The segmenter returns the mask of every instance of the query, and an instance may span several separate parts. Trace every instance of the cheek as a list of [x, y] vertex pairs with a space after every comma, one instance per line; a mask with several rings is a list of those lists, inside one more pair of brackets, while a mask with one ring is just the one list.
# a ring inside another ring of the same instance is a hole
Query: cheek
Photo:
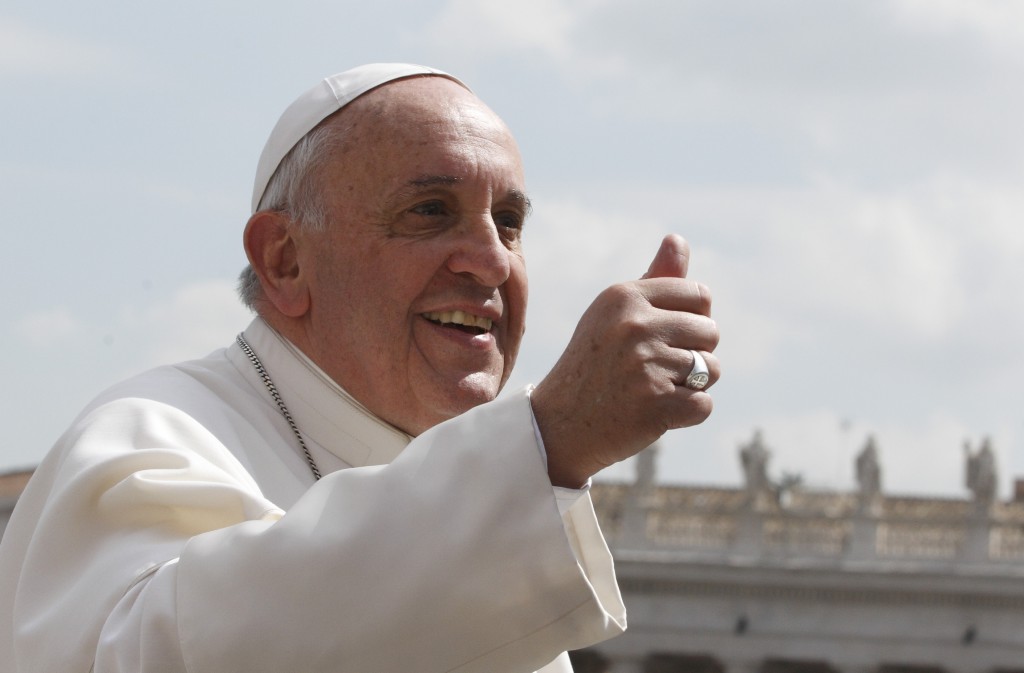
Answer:
[[525, 265], [521, 258], [514, 258], [509, 279], [505, 285], [505, 300], [509, 318], [508, 327], [508, 343], [506, 349], [506, 359], [513, 362], [526, 327], [525, 322], [528, 297], [528, 285]]
[[508, 282], [509, 288], [509, 300], [513, 305], [512, 307], [517, 314], [517, 318], [522, 326], [521, 329], [525, 330], [525, 317], [528, 298], [528, 280], [525, 262], [521, 257], [517, 256], [512, 259], [510, 278]]

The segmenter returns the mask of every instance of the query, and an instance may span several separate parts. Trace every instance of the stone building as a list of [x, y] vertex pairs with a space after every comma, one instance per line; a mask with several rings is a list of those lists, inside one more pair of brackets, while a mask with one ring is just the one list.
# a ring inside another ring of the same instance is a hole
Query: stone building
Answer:
[[996, 498], [998, 477], [991, 448], [986, 441], [976, 452], [966, 448], [965, 474], [971, 497], [958, 499], [885, 496], [882, 490], [882, 473], [874, 440], [869, 440], [855, 462], [858, 489], [852, 493], [805, 490], [796, 479], [773, 482], [766, 471], [770, 454], [759, 434], [739, 451], [746, 485], [739, 489], [658, 485], [655, 475], [653, 448], [641, 454], [634, 484], [595, 483], [592, 496], [614, 555], [628, 613], [629, 629], [625, 635], [572, 655], [577, 673], [1024, 673], [1024, 484], [1018, 482], [1015, 499], [1002, 503]]
[[34, 470], [26, 469], [0, 474], [0, 537], [2, 537], [16, 502]]

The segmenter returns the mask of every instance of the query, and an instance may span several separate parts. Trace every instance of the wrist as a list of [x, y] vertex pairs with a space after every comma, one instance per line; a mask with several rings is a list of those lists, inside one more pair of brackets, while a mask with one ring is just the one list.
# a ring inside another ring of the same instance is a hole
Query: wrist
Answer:
[[535, 421], [547, 459], [548, 476], [553, 486], [574, 489], [584, 488], [591, 477], [598, 470], [589, 468], [585, 449], [581, 453], [579, 445], [586, 443], [580, 441], [578, 429], [571, 427], [570, 414], [560, 414], [551, 400], [556, 399], [548, 396], [543, 382], [531, 392], [530, 401]]

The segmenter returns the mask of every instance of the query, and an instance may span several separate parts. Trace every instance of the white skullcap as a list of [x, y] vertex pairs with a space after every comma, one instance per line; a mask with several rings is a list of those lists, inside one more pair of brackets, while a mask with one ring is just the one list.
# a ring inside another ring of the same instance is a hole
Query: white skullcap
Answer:
[[461, 81], [446, 72], [421, 65], [380, 63], [360, 66], [328, 77], [296, 99], [284, 112], [271, 132], [258, 163], [252, 199], [252, 211], [255, 213], [271, 178], [285, 155], [308, 133], [326, 118], [363, 94], [381, 85], [394, 80], [417, 75], [433, 75], [445, 77], [465, 86]]

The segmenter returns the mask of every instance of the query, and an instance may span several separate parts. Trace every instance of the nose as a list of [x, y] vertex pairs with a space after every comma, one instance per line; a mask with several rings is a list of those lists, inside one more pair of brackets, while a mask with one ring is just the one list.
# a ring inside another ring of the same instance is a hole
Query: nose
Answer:
[[457, 238], [454, 248], [447, 261], [447, 266], [453, 273], [469, 275], [482, 285], [489, 287], [498, 287], [505, 283], [510, 274], [510, 251], [503, 241], [489, 212], [472, 218], [468, 218], [457, 230]]

